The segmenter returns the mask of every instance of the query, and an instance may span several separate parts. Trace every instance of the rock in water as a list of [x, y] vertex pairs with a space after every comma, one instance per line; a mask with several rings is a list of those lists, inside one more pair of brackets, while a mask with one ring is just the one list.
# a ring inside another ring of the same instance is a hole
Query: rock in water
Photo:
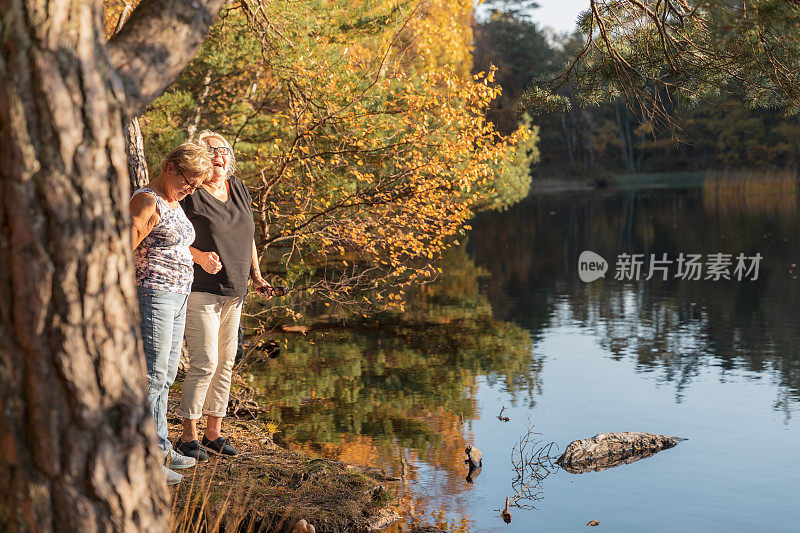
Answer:
[[470, 444], [466, 447], [465, 452], [468, 458], [466, 462], [468, 462], [471, 468], [482, 466], [482, 455], [480, 450], [476, 447]]
[[482, 470], [480, 466], [475, 467], [470, 465], [468, 473], [466, 477], [466, 481], [471, 484], [474, 483], [475, 479], [479, 476]]
[[571, 473], [582, 473], [592, 471], [600, 471], [624, 464], [628, 464], [653, 455], [661, 450], [673, 447], [684, 439], [676, 437], [637, 432], [623, 432], [619, 433], [601, 433], [589, 439], [577, 440], [569, 444], [565, 451], [557, 461], [560, 466]]

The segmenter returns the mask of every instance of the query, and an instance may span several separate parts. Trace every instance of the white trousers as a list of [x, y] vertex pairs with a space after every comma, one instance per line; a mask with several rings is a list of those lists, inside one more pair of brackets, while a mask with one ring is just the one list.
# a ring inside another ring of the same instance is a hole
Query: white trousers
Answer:
[[193, 291], [188, 297], [185, 335], [189, 361], [189, 366], [183, 383], [179, 415], [188, 419], [199, 419], [203, 414], [218, 417], [225, 417], [230, 393], [232, 372], [238, 345], [238, 333], [243, 299]]

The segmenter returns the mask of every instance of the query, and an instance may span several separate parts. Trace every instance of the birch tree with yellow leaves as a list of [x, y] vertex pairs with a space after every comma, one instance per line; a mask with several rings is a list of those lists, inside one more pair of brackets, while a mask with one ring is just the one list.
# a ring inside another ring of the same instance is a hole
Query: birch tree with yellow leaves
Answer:
[[355, 307], [389, 303], [402, 306], [404, 285], [432, 280], [437, 274], [433, 262], [449, 244], [457, 241], [477, 206], [487, 206], [509, 189], [518, 200], [528, 189], [509, 184], [508, 162], [528, 168], [534, 156], [535, 131], [526, 123], [509, 136], [501, 136], [485, 117], [488, 106], [499, 93], [491, 71], [471, 75], [471, 38], [472, 2], [435, 0], [359, 2], [304, 0], [283, 1], [245, 0], [227, 5], [201, 51], [170, 91], [152, 105], [141, 121], [151, 163], [198, 126], [220, 132], [233, 143], [242, 176], [254, 195], [260, 247], [280, 262], [272, 267], [306, 298]]

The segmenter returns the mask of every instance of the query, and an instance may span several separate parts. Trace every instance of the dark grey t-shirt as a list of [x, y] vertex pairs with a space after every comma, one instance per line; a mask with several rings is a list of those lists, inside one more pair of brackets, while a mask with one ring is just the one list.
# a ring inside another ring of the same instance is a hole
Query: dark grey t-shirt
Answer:
[[245, 296], [252, 258], [252, 245], [255, 229], [251, 206], [252, 200], [247, 188], [239, 178], [232, 176], [229, 180], [229, 199], [223, 203], [201, 187], [179, 203], [195, 229], [196, 238], [192, 246], [201, 251], [218, 253], [223, 267], [217, 274], [211, 275], [204, 271], [198, 264], [194, 264], [194, 279], [191, 292], [204, 292], [225, 296]]

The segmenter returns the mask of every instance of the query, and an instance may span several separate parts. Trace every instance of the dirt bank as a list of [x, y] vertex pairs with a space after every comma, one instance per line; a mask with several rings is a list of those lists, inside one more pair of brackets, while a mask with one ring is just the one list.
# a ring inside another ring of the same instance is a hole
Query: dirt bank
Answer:
[[[272, 442], [269, 425], [250, 415], [243, 417], [226, 417], [223, 422], [223, 432], [241, 453], [235, 458], [215, 458], [190, 470], [183, 470], [184, 480], [173, 492], [172, 531], [195, 531], [196, 522], [204, 522], [203, 530], [247, 531], [239, 527], [247, 522], [256, 531], [289, 531], [301, 518], [313, 524], [318, 532], [363, 531], [380, 531], [398, 518], [392, 507], [397, 479], [386, 475], [383, 470], [350, 465], [334, 460], [310, 457], [285, 450]], [[177, 414], [175, 401], [180, 397], [179, 386], [171, 394], [169, 411], [170, 439], [174, 442], [180, 434], [181, 419]]]

